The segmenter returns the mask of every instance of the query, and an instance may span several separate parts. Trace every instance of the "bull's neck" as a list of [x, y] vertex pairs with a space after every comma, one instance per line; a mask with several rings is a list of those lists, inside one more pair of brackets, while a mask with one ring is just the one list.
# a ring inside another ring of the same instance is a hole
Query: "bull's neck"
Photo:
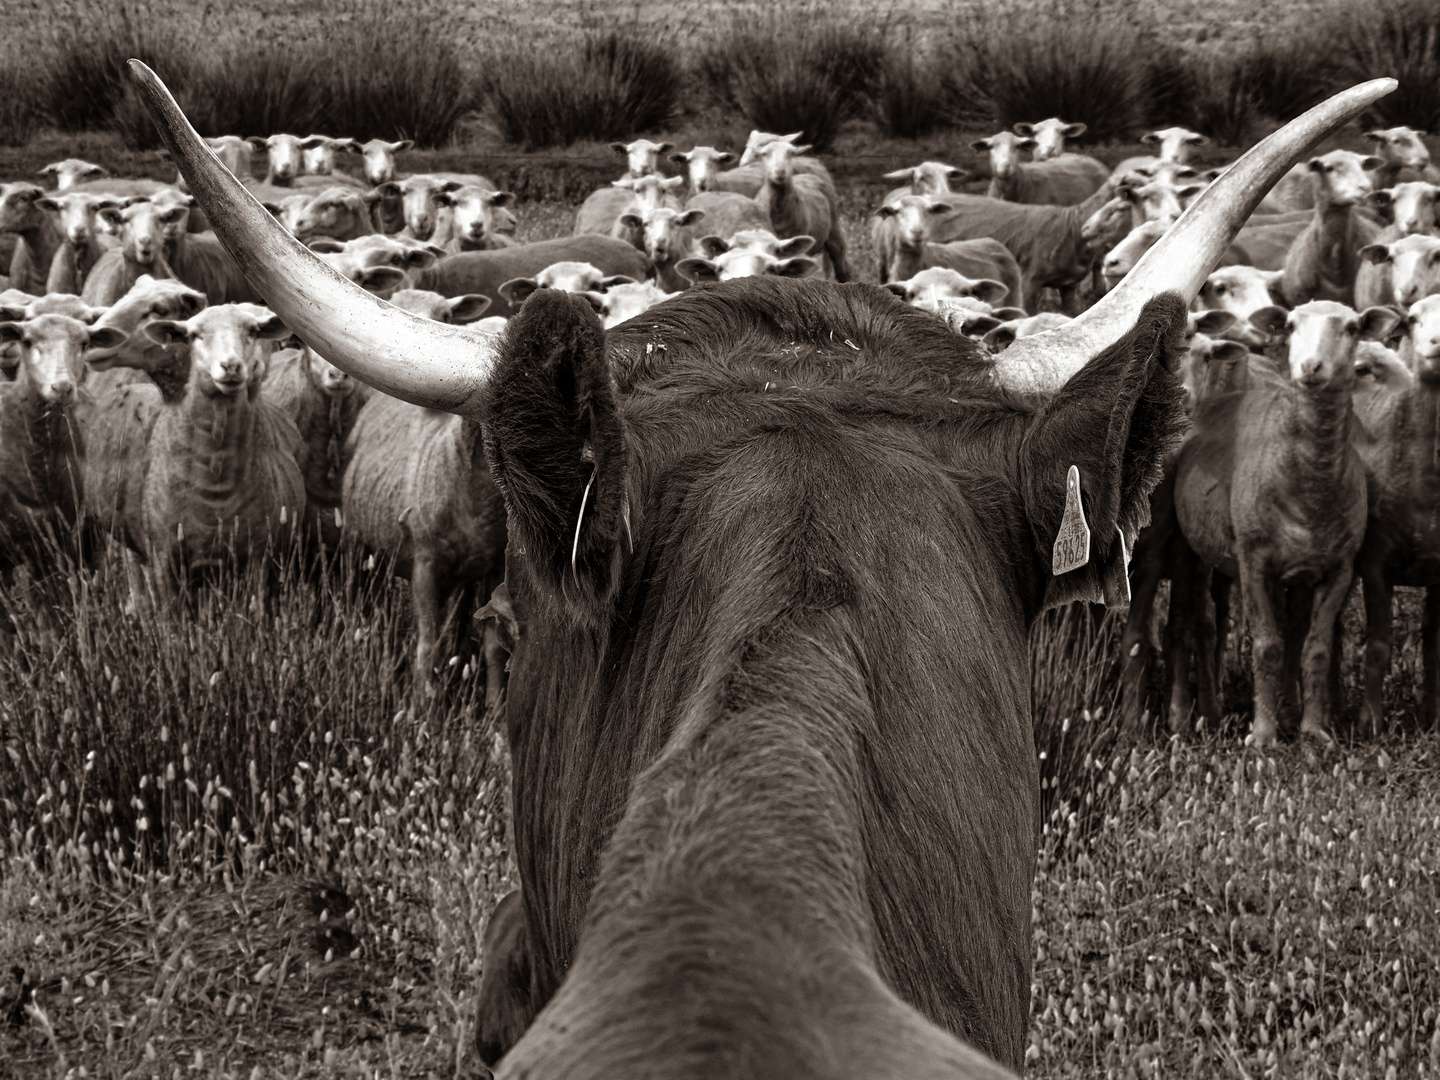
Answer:
[[[570, 1058], [591, 1063], [625, 1044], [617, 1030], [670, 1031], [677, 1064], [716, 1054], [712, 1033], [728, 1029], [783, 1046], [824, 1029], [859, 996], [876, 993], [874, 932], [868, 913], [858, 792], [863, 789], [857, 733], [869, 711], [861, 665], [843, 649], [803, 638], [794, 627], [780, 630], [724, 684], [698, 689], [657, 762], [637, 779], [601, 866], [572, 968], [561, 990], [528, 1036], [519, 1060], [535, 1055], [536, 1073], [563, 1072]], [[849, 1033], [837, 1027], [832, 1040], [841, 1044]], [[684, 993], [683, 987], [704, 985], [705, 994]], [[546, 1027], [566, 1038], [546, 1038]]]

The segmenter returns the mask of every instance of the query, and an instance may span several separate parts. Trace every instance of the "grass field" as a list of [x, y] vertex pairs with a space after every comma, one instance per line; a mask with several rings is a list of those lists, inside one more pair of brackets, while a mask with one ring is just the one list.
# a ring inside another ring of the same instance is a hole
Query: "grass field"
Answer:
[[[94, 569], [15, 585], [0, 600], [0, 1077], [481, 1077], [472, 1046], [484, 919], [514, 880], [508, 857], [506, 749], [471, 663], [458, 652], [433, 697], [417, 693], [404, 658], [413, 652], [406, 588], [360, 570], [346, 588], [288, 573], [271, 604], [258, 605], [249, 580], [139, 618], [127, 613], [124, 576], [113, 552]], [[1406, 590], [1388, 696], [1395, 728], [1377, 738], [1347, 730], [1333, 752], [1288, 745], [1269, 755], [1246, 749], [1242, 638], [1226, 725], [1182, 741], [1120, 727], [1115, 716], [1118, 615], [1094, 622], [1079, 608], [1045, 618], [1032, 639], [1035, 726], [1045, 822], [1034, 890], [1035, 961], [1028, 1076], [1440, 1078], [1440, 734], [1413, 731], [1419, 626], [1414, 595]], [[518, 193], [521, 239], [566, 235], [582, 196], [620, 171], [600, 140], [529, 153], [504, 142], [484, 115], [471, 115], [444, 146], [405, 156], [402, 168], [480, 170]], [[441, 27], [476, 65], [497, 40], [560, 39], [616, 20], [659, 30], [680, 44], [700, 38], [742, 3], [605, 5], [559, 0], [542, 21], [514, 4], [405, 6], [405, 16]], [[830, 154], [854, 265], [873, 279], [867, 223], [891, 169], [937, 159], [985, 172], [967, 144], [994, 129], [947, 126], [917, 139], [885, 136], [866, 115], [844, 122]], [[323, 56], [327, 27], [370, 10], [364, 0], [290, 0], [205, 6], [166, 0], [139, 6], [186, 37], [297, 43]], [[1101, 3], [1109, 13], [1139, 13], [1189, 47], [1219, 51], [1281, 33], [1331, 5], [1289, 3], [1281, 14], [1234, 0], [1135, 6]], [[47, 161], [82, 156], [122, 174], [174, 178], [157, 151], [131, 149], [116, 132], [42, 129], [0, 150], [0, 179], [26, 178]], [[654, 133], [681, 145], [741, 146], [750, 125], [732, 111], [686, 105]], [[48, 41], [101, 4], [0, 1], [8, 42]], [[853, 16], [936, 37], [980, 7], [896, 0]], [[1354, 714], [1357, 616], [1347, 622], [1347, 703]], [[1122, 138], [1093, 150], [1111, 162], [1142, 148]], [[1204, 150], [1204, 164], [1228, 161], [1239, 147], [1221, 142]], [[1354, 128], [1332, 145], [1363, 146]]]

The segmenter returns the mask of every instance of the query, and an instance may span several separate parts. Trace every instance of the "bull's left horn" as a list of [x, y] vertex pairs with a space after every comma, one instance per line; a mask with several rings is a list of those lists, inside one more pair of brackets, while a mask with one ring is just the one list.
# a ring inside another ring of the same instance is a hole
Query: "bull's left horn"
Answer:
[[428, 320], [399, 309], [371, 295], [332, 269], [295, 239], [220, 162], [194, 130], [163, 83], [145, 63], [132, 59], [129, 66], [141, 99], [218, 238], [271, 309], [317, 353], [351, 375], [384, 392], [415, 404], [474, 417], [479, 416], [481, 391], [493, 369], [498, 353], [496, 335]]
[[1130, 330], [1147, 301], [1163, 291], [1177, 291], [1188, 306], [1266, 192], [1320, 141], [1397, 87], [1395, 79], [1385, 78], [1362, 83], [1327, 99], [1258, 143], [1215, 180], [1109, 294], [1066, 326], [1014, 342], [995, 362], [996, 381], [1002, 386], [1038, 394], [1054, 393], [1083, 366]]

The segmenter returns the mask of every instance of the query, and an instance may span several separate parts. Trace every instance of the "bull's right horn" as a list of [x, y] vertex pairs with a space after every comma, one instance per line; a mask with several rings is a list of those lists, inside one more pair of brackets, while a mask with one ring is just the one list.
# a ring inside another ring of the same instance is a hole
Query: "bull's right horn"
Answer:
[[1058, 391], [1083, 366], [1131, 329], [1145, 303], [1162, 291], [1177, 291], [1188, 306], [1255, 208], [1276, 182], [1320, 141], [1397, 87], [1397, 80], [1385, 78], [1359, 84], [1321, 103], [1254, 146], [1197, 198], [1167, 233], [1146, 253], [1113, 291], [1064, 327], [1017, 341], [995, 361], [996, 382], [1005, 387], [1037, 395]]
[[217, 236], [270, 308], [318, 354], [351, 375], [381, 391], [415, 404], [479, 418], [480, 393], [494, 367], [498, 354], [496, 335], [424, 319], [372, 296], [327, 265], [290, 234], [219, 161], [194, 130], [163, 83], [144, 63], [132, 59], [128, 62], [140, 96]]

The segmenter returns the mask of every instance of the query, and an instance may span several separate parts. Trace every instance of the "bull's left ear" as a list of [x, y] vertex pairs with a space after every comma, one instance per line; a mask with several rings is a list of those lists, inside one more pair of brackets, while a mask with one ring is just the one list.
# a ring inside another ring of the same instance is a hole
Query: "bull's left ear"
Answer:
[[598, 618], [614, 593], [628, 519], [626, 438], [604, 349], [604, 332], [587, 299], [559, 290], [538, 290], [509, 323], [481, 421], [491, 471], [506, 501], [512, 549], [522, 550], [530, 575], [572, 617], [586, 622]]
[[[1149, 521], [1149, 494], [1161, 477], [1163, 456], [1177, 444], [1185, 426], [1178, 366], [1185, 349], [1186, 307], [1179, 294], [1164, 293], [1148, 301], [1131, 330], [1084, 366], [1034, 417], [1023, 439], [1020, 455], [1022, 491], [1037, 553], [1046, 575], [1045, 606], [1081, 599], [1125, 602], [1124, 566], [1139, 529]], [[1079, 502], [1090, 537], [1086, 554], [1072, 500], [1067, 497], [1067, 479], [1071, 465], [1079, 472]], [[1056, 556], [1057, 539], [1062, 541], [1061, 558]]]

